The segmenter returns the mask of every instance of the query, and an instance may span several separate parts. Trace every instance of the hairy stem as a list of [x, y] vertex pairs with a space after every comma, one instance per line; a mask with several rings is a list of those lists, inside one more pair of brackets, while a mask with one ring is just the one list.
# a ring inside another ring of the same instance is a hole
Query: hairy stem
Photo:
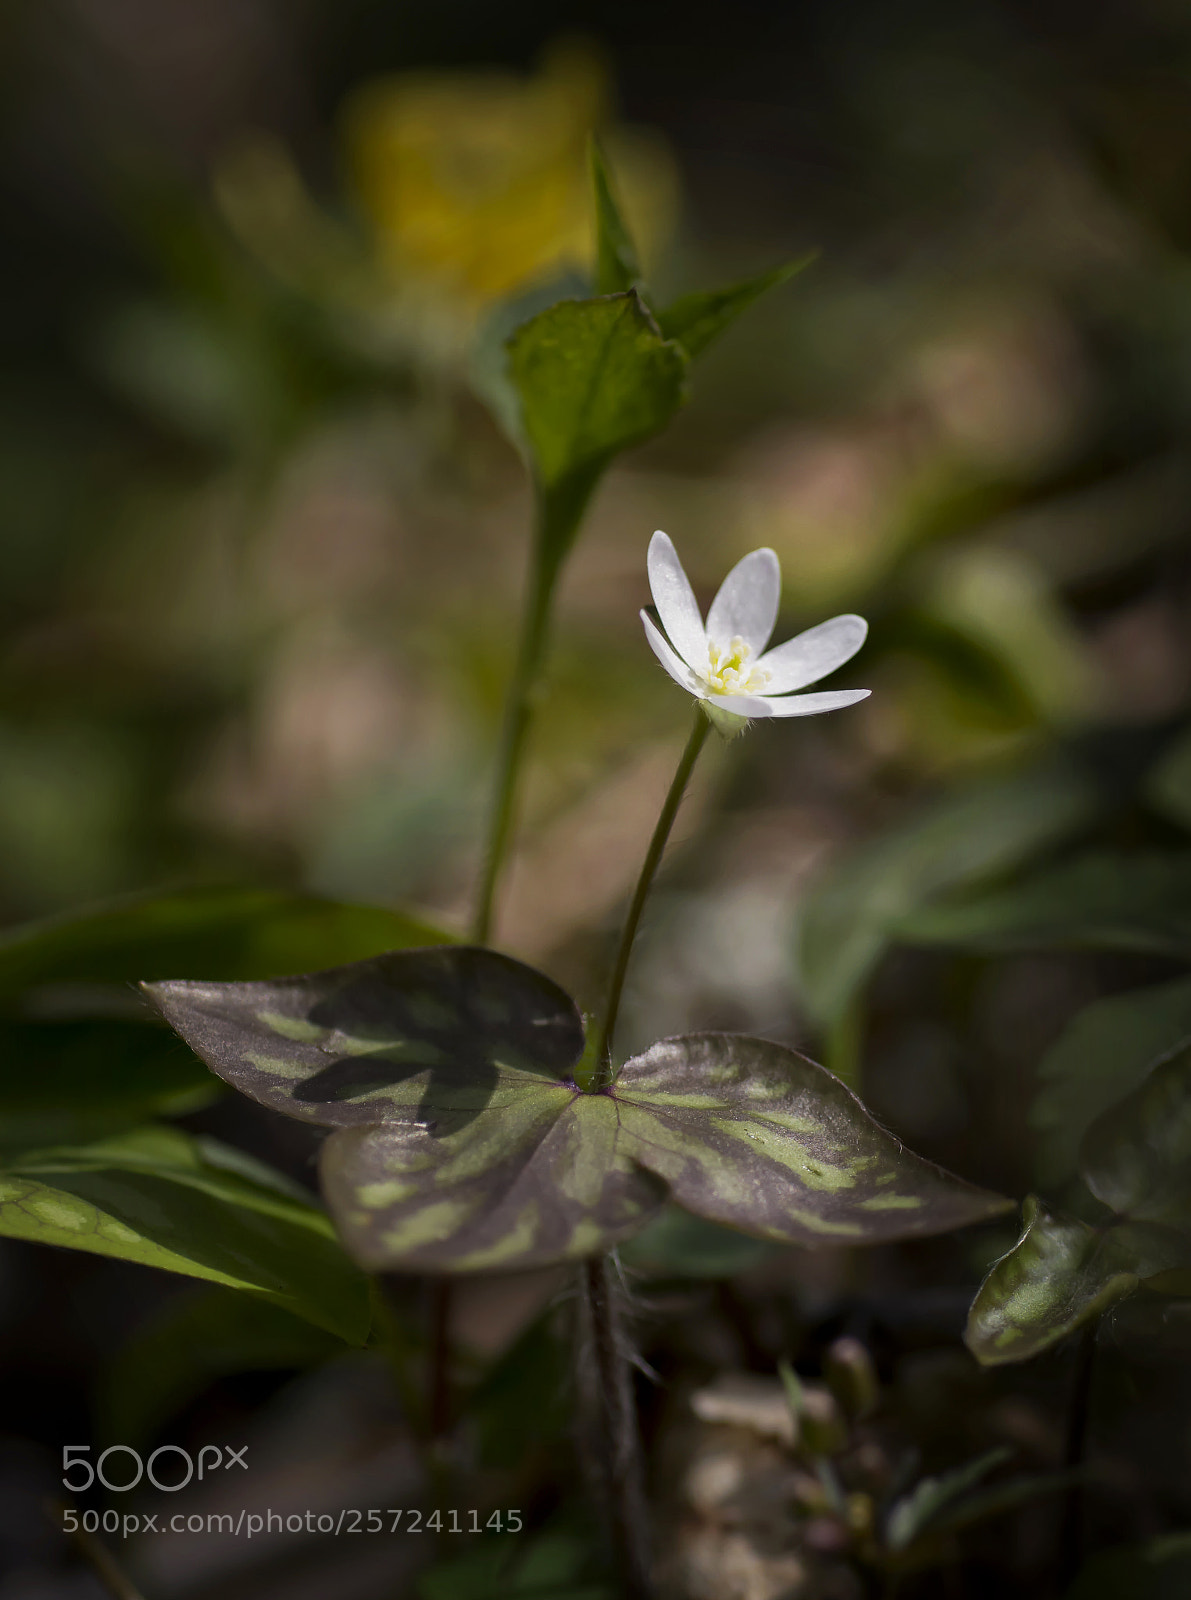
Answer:
[[580, 1289], [584, 1328], [580, 1348], [585, 1386], [590, 1397], [591, 1451], [608, 1522], [624, 1600], [651, 1600], [648, 1517], [645, 1499], [643, 1466], [631, 1372], [622, 1331], [618, 1289], [609, 1257], [591, 1257], [580, 1267]]
[[599, 1033], [594, 1051], [595, 1071], [591, 1087], [594, 1092], [611, 1082], [611, 1068], [615, 1031], [623, 989], [633, 946], [643, 911], [695, 764], [709, 733], [711, 725], [700, 705], [696, 703], [694, 724], [650, 841], [622, 932]]

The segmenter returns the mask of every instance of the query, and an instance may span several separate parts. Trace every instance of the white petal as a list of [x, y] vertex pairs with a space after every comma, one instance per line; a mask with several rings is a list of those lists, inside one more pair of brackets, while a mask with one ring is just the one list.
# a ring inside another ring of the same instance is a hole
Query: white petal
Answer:
[[767, 653], [756, 665], [771, 673], [766, 693], [779, 695], [801, 688], [826, 676], [852, 657], [864, 643], [868, 629], [866, 621], [857, 615], [843, 614], [805, 631]]
[[705, 698], [704, 690], [691, 671], [672, 649], [643, 609], [640, 613], [644, 625], [648, 641], [655, 654], [669, 675], [684, 689], [700, 698]]
[[765, 697], [765, 703], [768, 707], [768, 714], [775, 717], [789, 717], [811, 715], [827, 712], [853, 705], [872, 694], [869, 689], [845, 691], [834, 691], [774, 698]]
[[660, 530], [654, 533], [649, 546], [647, 565], [651, 592], [663, 626], [673, 647], [684, 660], [698, 671], [705, 671], [708, 665], [707, 638], [696, 599], [673, 544], [666, 534]]
[[710, 607], [707, 622], [707, 636], [720, 647], [728, 646], [733, 638], [739, 636], [756, 652], [763, 650], [772, 632], [778, 613], [781, 585], [780, 567], [777, 556], [771, 549], [764, 548], [751, 552], [736, 564], [726, 577]]
[[775, 703], [761, 697], [748, 696], [704, 695], [708, 702], [718, 708], [746, 718], [764, 718], [772, 715], [771, 705]]

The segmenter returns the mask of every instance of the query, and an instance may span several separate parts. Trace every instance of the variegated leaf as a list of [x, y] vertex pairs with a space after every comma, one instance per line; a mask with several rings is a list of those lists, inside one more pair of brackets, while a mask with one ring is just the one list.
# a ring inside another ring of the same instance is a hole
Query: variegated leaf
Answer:
[[1055, 1216], [1031, 1195], [1023, 1205], [1023, 1233], [1013, 1249], [995, 1263], [978, 1292], [969, 1313], [964, 1342], [985, 1366], [1028, 1360], [1054, 1344], [1134, 1290], [1140, 1280], [1181, 1264], [1186, 1258], [1186, 1241], [1175, 1231], [1150, 1224], [1113, 1221], [1096, 1228], [1074, 1218]]
[[532, 969], [489, 951], [456, 947], [403, 952], [302, 979], [223, 985], [174, 982], [147, 986], [167, 1017], [216, 1072], [266, 1106], [340, 1130], [323, 1146], [322, 1175], [329, 1206], [352, 1253], [367, 1266], [458, 1272], [526, 1267], [603, 1252], [643, 1228], [670, 1194], [692, 1212], [768, 1240], [800, 1243], [865, 1242], [937, 1232], [988, 1217], [1009, 1204], [906, 1152], [833, 1075], [786, 1048], [761, 1040], [714, 1034], [664, 1041], [625, 1065], [614, 1085], [591, 1095], [573, 1077], [583, 1046], [582, 1021], [565, 993]]
[[487, 950], [445, 946], [389, 954], [309, 976], [245, 983], [160, 982], [143, 986], [167, 1019], [216, 1073], [248, 1096], [273, 1109], [322, 1126], [344, 1126], [404, 1123], [430, 1125], [437, 1138], [465, 1125], [487, 1107], [499, 1109], [546, 1080], [567, 1079], [583, 1048], [583, 1023], [574, 1003], [559, 986], [527, 966]]
[[940, 1232], [985, 1219], [1009, 1208], [1011, 1201], [966, 1183], [909, 1151], [873, 1120], [858, 1098], [833, 1074], [796, 1052], [770, 1041], [729, 1034], [702, 1034], [661, 1041], [625, 1065], [614, 1086], [622, 1137], [637, 1160], [664, 1179], [678, 1203], [699, 1215], [763, 1238], [801, 1244], [868, 1243]]

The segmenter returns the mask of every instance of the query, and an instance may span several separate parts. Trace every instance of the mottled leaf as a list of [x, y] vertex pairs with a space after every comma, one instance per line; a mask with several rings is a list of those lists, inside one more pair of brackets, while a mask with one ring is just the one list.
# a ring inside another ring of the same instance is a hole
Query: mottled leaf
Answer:
[[402, 913], [270, 890], [218, 888], [130, 898], [79, 914], [65, 915], [10, 931], [0, 939], [0, 1003], [21, 1001], [23, 1009], [44, 1018], [109, 1014], [116, 999], [133, 1011], [139, 1005], [132, 984], [185, 972], [216, 980], [256, 979], [281, 972], [317, 969], [399, 948], [443, 943], [449, 936]]
[[589, 145], [589, 163], [596, 223], [597, 263], [596, 289], [601, 296], [640, 287], [641, 273], [635, 246], [615, 195], [611, 176], [599, 141], [593, 136]]
[[1087, 855], [1010, 887], [924, 910], [902, 919], [898, 930], [902, 938], [915, 943], [956, 945], [995, 951], [1022, 949], [1111, 949], [1191, 959], [1191, 853], [1151, 853]]
[[829, 1026], [840, 1019], [892, 940], [904, 936], [911, 914], [945, 892], [1002, 874], [1072, 832], [1091, 816], [1097, 803], [1095, 788], [1081, 772], [1065, 763], [1047, 763], [1012, 776], [962, 789], [863, 846], [834, 867], [808, 897], [802, 913], [797, 952], [802, 992], [818, 1022]]
[[958, 1499], [965, 1496], [993, 1471], [1012, 1457], [1014, 1451], [1007, 1447], [996, 1447], [960, 1467], [939, 1475], [922, 1479], [911, 1492], [897, 1500], [891, 1508], [886, 1519], [885, 1538], [890, 1549], [898, 1553], [907, 1548]]
[[1138, 1220], [1181, 1225], [1187, 1223], [1191, 1193], [1191, 1051], [1184, 1050], [1174, 1059], [1156, 1067], [1132, 1093], [1095, 1119], [1083, 1137], [1079, 1157], [1081, 1174], [1095, 1196], [1114, 1211]]
[[1031, 1196], [1023, 1206], [1024, 1232], [1013, 1249], [995, 1263], [978, 1292], [969, 1313], [964, 1342], [985, 1366], [1027, 1360], [1055, 1343], [1134, 1289], [1140, 1277], [1136, 1267], [1151, 1264], [1131, 1258], [1128, 1238], [1121, 1239], [1116, 1223], [1099, 1230], [1075, 1219], [1056, 1217]]
[[682, 1206], [706, 1219], [780, 1242], [862, 1242], [936, 1232], [994, 1215], [1010, 1203], [972, 1187], [905, 1151], [831, 1074], [778, 1044], [718, 1034], [664, 1041], [625, 1065], [611, 1089], [582, 1093], [573, 1076], [583, 1048], [582, 1021], [566, 993], [534, 970], [487, 950], [447, 947], [399, 953], [305, 978], [230, 985], [172, 982], [146, 986], [167, 1017], [216, 1072], [266, 1106], [341, 1130], [323, 1146], [322, 1177], [329, 1205], [354, 1256], [369, 1266], [464, 1272], [537, 1265], [599, 1253], [637, 1232], [659, 1211], [668, 1189]]
[[367, 1281], [341, 1251], [325, 1213], [276, 1173], [232, 1149], [169, 1127], [143, 1128], [89, 1145], [27, 1152], [5, 1163], [0, 1173], [0, 1235], [79, 1249], [207, 1280], [263, 1296], [356, 1344], [365, 1340], [370, 1322]]
[[683, 297], [665, 310], [657, 313], [657, 322], [665, 338], [676, 340], [691, 358], [698, 356], [750, 306], [765, 293], [801, 273], [815, 258], [815, 251], [796, 260], [719, 290], [693, 293]]
[[528, 322], [510, 339], [510, 374], [521, 399], [524, 432], [531, 449], [537, 477], [543, 486], [551, 490], [575, 475], [604, 467], [617, 453], [649, 437], [664, 427], [685, 400], [686, 355], [678, 345], [665, 339], [637, 292], [630, 291], [591, 299], [561, 301]]
[[631, 1146], [637, 1159], [665, 1180], [677, 1202], [698, 1215], [760, 1237], [788, 1243], [864, 1243], [940, 1232], [997, 1215], [1011, 1202], [966, 1183], [910, 1152], [874, 1121], [856, 1096], [834, 1075], [798, 1053], [770, 1041], [726, 1034], [702, 1034], [661, 1041], [625, 1065], [614, 1083], [621, 1142]]
[[269, 1108], [323, 1126], [370, 1126], [386, 1122], [422, 1127], [441, 1139], [476, 1119], [485, 1108], [500, 1110], [567, 1084], [584, 1046], [583, 1023], [573, 1001], [558, 985], [525, 965], [486, 949], [447, 946], [400, 952], [310, 975], [247, 983], [207, 983], [178, 980], [144, 985], [166, 1018], [215, 1072], [236, 1088]]
[[1077, 1014], [1038, 1065], [1038, 1086], [1030, 1112], [1030, 1123], [1039, 1139], [1038, 1166], [1041, 1179], [1050, 1186], [1066, 1181], [1075, 1172], [1080, 1141], [1091, 1122], [1124, 1095], [1136, 1088], [1152, 1067], [1191, 1044], [1191, 980], [1182, 979], [1098, 1000]]

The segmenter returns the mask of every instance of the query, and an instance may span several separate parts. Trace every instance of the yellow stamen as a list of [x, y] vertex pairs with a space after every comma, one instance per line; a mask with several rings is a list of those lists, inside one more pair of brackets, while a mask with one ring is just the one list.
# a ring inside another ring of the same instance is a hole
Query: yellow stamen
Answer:
[[712, 641], [708, 643], [709, 670], [705, 676], [705, 682], [710, 694], [733, 696], [764, 693], [770, 680], [769, 671], [747, 664], [752, 654], [751, 646], [739, 636], [735, 636], [725, 649]]

